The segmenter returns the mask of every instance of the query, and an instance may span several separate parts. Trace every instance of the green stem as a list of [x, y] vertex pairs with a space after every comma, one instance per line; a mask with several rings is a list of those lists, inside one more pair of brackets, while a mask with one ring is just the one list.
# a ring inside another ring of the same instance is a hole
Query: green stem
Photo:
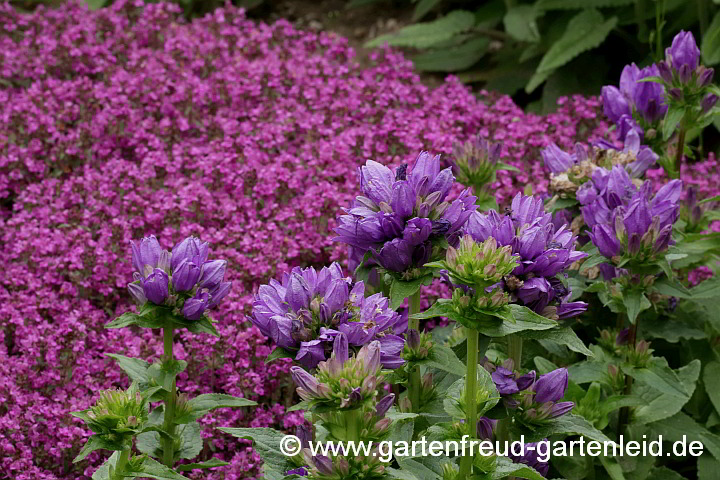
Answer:
[[[469, 433], [472, 439], [476, 437], [477, 414], [477, 391], [478, 346], [479, 331], [475, 329], [467, 329], [467, 371], [465, 391], [465, 402], [467, 410], [467, 424], [470, 431]], [[461, 479], [469, 478], [472, 469], [473, 457], [469, 455], [464, 455], [461, 460], [460, 469], [458, 478]]]
[[[176, 383], [173, 376], [171, 391], [165, 402], [164, 421], [163, 430], [170, 435], [170, 438], [163, 438], [163, 463], [171, 469], [174, 462], [174, 434], [175, 430], [174, 419], [176, 395]], [[173, 359], [173, 328], [166, 327], [163, 331], [164, 349], [164, 362], [169, 366]]]
[[514, 369], [520, 370], [521, 366], [523, 342], [522, 336], [515, 335], [511, 335], [507, 337], [508, 345], [508, 354], [509, 358], [513, 360], [514, 365]]
[[125, 478], [123, 474], [129, 460], [131, 449], [127, 448], [121, 452], [120, 457], [119, 457], [114, 470], [113, 479], [111, 480], [121, 480]]
[[[411, 402], [412, 412], [419, 412], [421, 407], [420, 403], [422, 384], [421, 386], [420, 366], [418, 365], [413, 368], [409, 375], [408, 384], [408, 394]], [[413, 319], [412, 315], [420, 311], [421, 294], [419, 289], [416, 293], [409, 297], [409, 314], [410, 316], [408, 328], [411, 329], [419, 330], [419, 319]]]
[[360, 442], [361, 440], [360, 436], [361, 426], [360, 424], [361, 420], [361, 409], [354, 409], [345, 412], [346, 429], [347, 437], [345, 440], [347, 442], [353, 441], [354, 442]]
[[684, 122], [681, 122], [680, 126], [680, 130], [678, 135], [677, 148], [675, 160], [675, 168], [677, 176], [676, 178], [680, 177], [682, 157], [683, 157], [686, 131], [685, 132]]
[[[629, 423], [630, 413], [630, 407], [626, 406], [621, 408], [618, 418], [618, 427], [617, 432], [618, 436], [623, 434], [627, 424]], [[638, 317], [633, 325], [631, 325], [629, 331], [628, 344], [630, 349], [635, 350], [637, 337], [637, 330], [639, 321]], [[626, 374], [625, 377], [625, 385], [623, 395], [628, 396], [631, 394], [632, 385], [633, 381], [632, 377]]]
[[656, 3], [656, 26], [655, 37], [656, 45], [655, 60], [660, 61], [664, 56], [663, 52], [662, 31], [663, 26], [662, 25], [663, 21], [662, 17], [664, 13], [664, 1], [658, 0]]

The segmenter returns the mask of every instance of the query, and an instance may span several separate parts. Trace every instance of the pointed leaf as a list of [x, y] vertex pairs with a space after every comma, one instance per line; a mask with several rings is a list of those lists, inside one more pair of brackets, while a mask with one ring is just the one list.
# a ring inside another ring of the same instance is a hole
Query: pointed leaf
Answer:
[[229, 465], [229, 463], [215, 458], [211, 458], [210, 460], [204, 462], [196, 463], [185, 464], [181, 465], [176, 468], [177, 471], [188, 471], [196, 469], [207, 469], [216, 467]]
[[123, 445], [105, 438], [99, 435], [94, 435], [89, 437], [86, 443], [73, 461], [73, 463], [79, 462], [86, 458], [91, 452], [98, 450], [102, 450], [119, 451], [123, 450]]

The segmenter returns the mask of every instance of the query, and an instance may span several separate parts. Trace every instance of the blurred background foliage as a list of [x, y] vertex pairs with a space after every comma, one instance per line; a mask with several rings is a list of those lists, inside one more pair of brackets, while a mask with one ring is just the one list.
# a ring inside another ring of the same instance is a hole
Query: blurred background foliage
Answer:
[[[392, 17], [389, 32], [371, 28], [370, 38], [363, 38], [356, 47], [371, 49], [387, 44], [402, 49], [427, 79], [452, 73], [474, 88], [483, 88], [511, 95], [516, 103], [531, 111], [545, 113], [554, 109], [558, 97], [573, 94], [598, 95], [603, 84], [617, 84], [623, 66], [634, 61], [641, 67], [664, 58], [664, 49], [679, 30], [690, 30], [700, 41], [704, 65], [713, 66], [720, 64], [720, 0], [494, 0], [478, 1], [456, 0], [308, 0], [294, 2], [290, 0], [232, 0], [233, 4], [247, 8], [250, 15], [261, 20], [269, 20], [287, 13], [286, 6], [296, 4], [301, 9], [309, 3], [325, 11], [326, 16], [339, 16], [343, 13], [361, 11], [364, 19], [376, 17], [378, 21]], [[182, 6], [188, 18], [203, 15], [224, 4], [224, 0], [173, 0]], [[30, 8], [48, 0], [20, 0], [12, 3], [22, 8]], [[92, 9], [106, 7], [113, 0], [86, 0]]]

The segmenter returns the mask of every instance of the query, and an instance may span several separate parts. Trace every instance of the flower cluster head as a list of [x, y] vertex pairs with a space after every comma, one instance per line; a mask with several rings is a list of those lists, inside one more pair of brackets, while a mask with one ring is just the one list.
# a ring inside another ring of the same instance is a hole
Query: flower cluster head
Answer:
[[407, 328], [407, 319], [390, 308], [388, 299], [379, 292], [365, 298], [364, 293], [365, 285], [361, 281], [353, 284], [349, 277], [345, 277], [339, 264], [334, 263], [317, 271], [313, 268], [295, 268], [289, 273], [283, 274], [282, 282], [272, 279], [269, 284], [260, 287], [254, 302], [251, 320], [261, 331], [279, 346], [294, 352], [296, 360], [309, 369], [326, 359], [335, 338], [342, 332], [351, 346], [360, 347], [376, 340], [381, 344], [382, 363], [387, 368], [397, 368], [404, 363], [400, 355], [404, 345], [402, 334]]
[[512, 300], [528, 307], [540, 314], [553, 318], [568, 318], [582, 313], [588, 306], [582, 302], [567, 302], [570, 296], [570, 291], [558, 276], [566, 271], [572, 263], [585, 257], [585, 253], [575, 250], [576, 238], [569, 229], [566, 223], [557, 228], [552, 222], [552, 215], [545, 212], [542, 198], [518, 194], [514, 197], [510, 208], [504, 216], [492, 209], [486, 214], [475, 212], [469, 219], [465, 230], [475, 241], [483, 242], [490, 238], [494, 239], [498, 245], [510, 246], [512, 253], [518, 257], [519, 262], [515, 268], [500, 281], [500, 288], [511, 295]]
[[478, 135], [474, 139], [466, 141], [464, 144], [456, 142], [453, 146], [453, 170], [459, 182], [464, 185], [473, 187], [476, 194], [485, 185], [495, 181], [496, 175], [496, 171], [501, 165], [499, 161], [502, 149], [501, 143], [491, 143], [486, 139]]
[[307, 462], [312, 466], [308, 473], [308, 477], [312, 479], [325, 480], [342, 480], [346, 479], [369, 480], [381, 480], [387, 478], [387, 474], [385, 470], [385, 465], [381, 462], [378, 447], [374, 447], [369, 456], [360, 455], [356, 456], [348, 456], [338, 455], [331, 458], [324, 455], [320, 455], [312, 456], [309, 449], [304, 451], [304, 455]]
[[380, 347], [380, 343], [376, 340], [363, 347], [355, 356], [350, 357], [347, 338], [343, 333], [337, 335], [333, 344], [333, 351], [330, 359], [319, 363], [317, 367], [317, 373], [313, 376], [302, 368], [296, 366], [291, 368], [292, 377], [298, 386], [297, 391], [301, 398], [310, 402], [314, 405], [320, 405], [338, 409], [356, 409], [368, 403], [374, 403], [377, 393], [376, 387], [383, 381]]
[[219, 303], [230, 291], [231, 283], [223, 281], [227, 262], [223, 260], [208, 260], [209, 244], [191, 236], [185, 239], [173, 247], [172, 253], [162, 248], [155, 236], [151, 235], [136, 243], [131, 241], [133, 273], [134, 282], [128, 285], [129, 291], [138, 304], [142, 306], [149, 302], [156, 305], [163, 305], [175, 308], [186, 320], [199, 320], [207, 310], [216, 307]]
[[410, 329], [408, 332], [405, 346], [403, 352], [403, 358], [408, 362], [420, 361], [427, 358], [430, 355], [433, 345], [431, 332], [420, 332], [414, 329]]
[[476, 208], [475, 199], [468, 190], [463, 191], [457, 199], [452, 202], [445, 200], [455, 180], [451, 168], [440, 170], [440, 155], [434, 157], [423, 151], [417, 158], [411, 172], [404, 164], [393, 173], [388, 167], [370, 160], [359, 171], [362, 194], [356, 198], [351, 208], [344, 210], [347, 214], [339, 217], [334, 240], [348, 244], [351, 248], [351, 258], [357, 260], [369, 253], [374, 263], [407, 279], [420, 275], [423, 266], [435, 256], [445, 240], [452, 245], [457, 244], [463, 224]]
[[445, 261], [429, 264], [446, 269], [450, 278], [453, 283], [465, 285], [472, 288], [483, 289], [500, 281], [505, 276], [511, 273], [519, 264], [519, 257], [512, 254], [512, 249], [509, 245], [499, 246], [495, 238], [489, 237], [483, 241], [476, 242], [470, 234], [462, 237], [457, 249], [450, 246], [447, 251]]
[[94, 406], [78, 415], [85, 420], [88, 426], [94, 433], [102, 435], [110, 435], [109, 439], [121, 443], [126, 439], [140, 432], [148, 418], [149, 410], [147, 400], [132, 386], [126, 391], [115, 389], [106, 390], [101, 392]]
[[646, 78], [659, 76], [660, 72], [657, 65], [653, 65], [640, 69], [634, 63], [624, 68], [620, 78], [619, 87], [611, 86], [602, 87], [603, 106], [605, 115], [616, 124], [620, 140], [624, 140], [629, 132], [634, 131], [642, 138], [646, 135], [652, 137], [651, 130], [654, 130], [667, 111], [668, 107], [665, 102], [665, 90], [662, 84], [641, 80]]
[[662, 187], [653, 198], [650, 183], [646, 181], [639, 189], [630, 178], [625, 170], [616, 166], [610, 171], [599, 169], [593, 173], [592, 181], [585, 184], [577, 193], [585, 223], [591, 230], [589, 234], [593, 243], [601, 254], [610, 259], [617, 265], [626, 260], [638, 262], [652, 261], [657, 253], [664, 251], [672, 244], [672, 227], [678, 216], [679, 207], [678, 203], [682, 190], [682, 182], [678, 180], [671, 181]]
[[561, 402], [568, 386], [569, 378], [567, 369], [560, 368], [536, 378], [535, 370], [522, 375], [513, 371], [513, 360], [508, 360], [498, 367], [486, 361], [485, 368], [491, 372], [491, 377], [506, 407], [512, 409], [517, 409], [519, 418], [529, 423], [536, 423], [561, 416], [573, 410], [574, 402]]
[[623, 149], [618, 149], [613, 144], [602, 140], [589, 147], [578, 143], [573, 153], [567, 153], [554, 144], [542, 150], [541, 154], [545, 164], [551, 172], [549, 189], [551, 193], [564, 197], [574, 197], [579, 187], [591, 179], [593, 172], [599, 168], [610, 169], [617, 165], [623, 167], [632, 178], [638, 178], [643, 176], [647, 170], [656, 164], [658, 157], [648, 146], [641, 145], [640, 138], [637, 132], [631, 131], [625, 137]]

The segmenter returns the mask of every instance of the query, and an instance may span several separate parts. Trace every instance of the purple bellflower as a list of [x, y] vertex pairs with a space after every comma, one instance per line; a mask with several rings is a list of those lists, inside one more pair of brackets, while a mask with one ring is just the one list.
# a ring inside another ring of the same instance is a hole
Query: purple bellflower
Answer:
[[518, 194], [513, 200], [510, 209], [505, 216], [491, 209], [487, 214], [473, 213], [466, 226], [466, 233], [471, 235], [475, 240], [481, 242], [490, 237], [494, 237], [499, 245], [509, 245], [512, 249], [512, 253], [520, 256], [520, 264], [502, 282], [503, 288], [512, 294], [514, 301], [527, 306], [537, 312], [555, 318], [568, 318], [583, 312], [587, 305], [582, 302], [565, 303], [570, 295], [569, 291], [557, 277], [568, 269], [572, 263], [588, 255], [575, 249], [576, 238], [565, 224], [558, 228], [552, 223], [552, 215], [545, 212], [542, 198]]
[[360, 183], [362, 193], [338, 220], [338, 225], [334, 231], [339, 235], [333, 240], [348, 244], [351, 249], [351, 257], [356, 261], [369, 252], [373, 262], [387, 270], [410, 278], [414, 276], [413, 270], [421, 267], [432, 259], [435, 241], [445, 238], [451, 245], [457, 244], [463, 226], [472, 212], [476, 209], [475, 198], [468, 190], [463, 191], [457, 199], [452, 202], [445, 200], [454, 182], [452, 168], [440, 169], [440, 157], [421, 152], [409, 174], [404, 164], [393, 173], [388, 167], [370, 160], [359, 169]]
[[161, 247], [155, 236], [150, 235], [137, 243], [131, 242], [133, 273], [134, 282], [127, 285], [130, 293], [138, 305], [142, 306], [148, 301], [157, 305], [174, 306], [188, 320], [200, 320], [207, 310], [216, 306], [230, 292], [231, 282], [224, 282], [227, 261], [223, 260], [208, 260], [209, 244], [191, 236], [178, 243], [170, 252]]
[[345, 277], [339, 264], [335, 263], [318, 271], [311, 267], [303, 269], [298, 267], [283, 275], [282, 282], [272, 279], [269, 284], [260, 287], [254, 302], [251, 321], [256, 326], [277, 345], [293, 352], [295, 360], [309, 369], [326, 359], [335, 338], [342, 333], [352, 347], [358, 348], [375, 340], [379, 341], [383, 365], [387, 368], [397, 368], [404, 363], [401, 357], [405, 342], [401, 335], [407, 328], [407, 320], [389, 307], [389, 300], [379, 293], [364, 298], [364, 282], [353, 283], [349, 277]]

